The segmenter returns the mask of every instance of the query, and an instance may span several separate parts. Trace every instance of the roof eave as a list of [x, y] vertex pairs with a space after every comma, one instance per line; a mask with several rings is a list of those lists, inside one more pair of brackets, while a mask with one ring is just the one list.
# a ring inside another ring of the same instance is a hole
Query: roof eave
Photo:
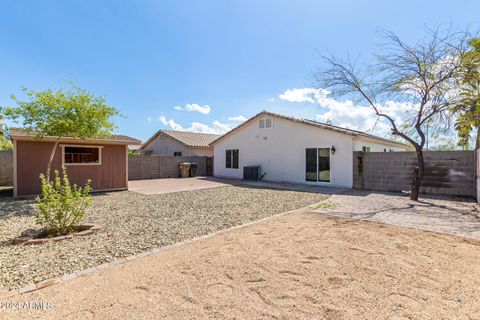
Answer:
[[[125, 140], [121, 140], [95, 139], [83, 139], [68, 137], [61, 137], [60, 142], [66, 141], [73, 142], [90, 142], [107, 144], [138, 145], [142, 143], [139, 141]], [[24, 141], [54, 142], [59, 138], [57, 137], [49, 136], [45, 136], [41, 138], [37, 138], [36, 136], [28, 135], [14, 134], [10, 134], [11, 140]]]
[[317, 128], [321, 128], [343, 134], [349, 135], [355, 137], [366, 137], [375, 140], [386, 142], [391, 144], [395, 144], [400, 146], [407, 147], [408, 145], [398, 142], [384, 138], [369, 135], [365, 133], [364, 134], [345, 131], [347, 130], [337, 129], [333, 127], [328, 127], [319, 123], [315, 123], [307, 120], [298, 119], [291, 117], [278, 114], [264, 110], [261, 111], [249, 119], [244, 122], [213, 141], [211, 144], [212, 146], [225, 138], [234, 132], [245, 126], [253, 121], [257, 118], [263, 115], [268, 115], [279, 118], [295, 122], [302, 124], [313, 126]]

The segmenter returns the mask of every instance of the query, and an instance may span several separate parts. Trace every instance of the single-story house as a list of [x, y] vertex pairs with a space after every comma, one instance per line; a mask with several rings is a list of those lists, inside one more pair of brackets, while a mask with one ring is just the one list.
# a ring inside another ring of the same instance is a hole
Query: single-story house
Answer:
[[182, 131], [168, 130], [159, 130], [140, 147], [139, 152], [147, 154], [170, 156], [202, 156], [213, 157], [213, 148], [210, 143], [220, 137], [220, 135]]
[[349, 187], [353, 186], [353, 151], [378, 152], [407, 151], [407, 145], [399, 142], [358, 131], [309, 120], [295, 118], [265, 111], [256, 115], [212, 142], [214, 150], [214, 176], [218, 177], [244, 179], [244, 167], [259, 166], [260, 170], [259, 176], [268, 181], [301, 183]]
[[[138, 140], [124, 135], [112, 135], [107, 137], [92, 139], [77, 139], [69, 137], [62, 137], [55, 153], [51, 170], [61, 171], [62, 164], [66, 167], [71, 183], [82, 185], [90, 178], [93, 191], [103, 191], [124, 190], [128, 189], [128, 145], [142, 143]], [[40, 183], [39, 174], [45, 173], [51, 151], [57, 138], [48, 136], [39, 140], [35, 138], [35, 134], [21, 129], [10, 129], [10, 134], [13, 144], [13, 172], [14, 196], [26, 196], [40, 194]]]

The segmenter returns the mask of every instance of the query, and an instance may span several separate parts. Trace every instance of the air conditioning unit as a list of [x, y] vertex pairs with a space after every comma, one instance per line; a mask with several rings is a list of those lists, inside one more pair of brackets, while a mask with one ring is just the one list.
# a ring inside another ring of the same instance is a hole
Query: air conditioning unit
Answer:
[[259, 166], [246, 166], [244, 167], [243, 168], [243, 180], [251, 180], [256, 181], [260, 179], [261, 173], [261, 167]]

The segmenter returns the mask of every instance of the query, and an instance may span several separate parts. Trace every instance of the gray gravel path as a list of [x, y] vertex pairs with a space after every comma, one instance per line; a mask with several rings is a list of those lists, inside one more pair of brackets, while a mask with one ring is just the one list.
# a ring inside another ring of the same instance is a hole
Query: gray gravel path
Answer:
[[7, 198], [0, 198], [0, 291], [14, 289], [28, 284], [78, 271], [123, 257], [129, 256], [156, 247], [163, 246], [283, 212], [307, 206], [324, 200], [327, 196], [314, 193], [236, 186], [201, 190], [157, 195], [143, 195], [127, 191], [94, 196], [94, 206], [88, 212], [85, 222], [94, 222], [102, 225], [102, 229], [93, 235], [56, 242], [50, 241], [46, 244], [25, 246], [14, 245], [11, 241], [25, 229], [35, 227], [32, 200], [13, 201]]

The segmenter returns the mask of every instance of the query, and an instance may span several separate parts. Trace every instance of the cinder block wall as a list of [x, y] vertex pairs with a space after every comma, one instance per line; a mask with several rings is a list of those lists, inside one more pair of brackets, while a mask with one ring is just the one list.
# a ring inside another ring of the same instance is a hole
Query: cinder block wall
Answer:
[[153, 179], [162, 178], [174, 178], [179, 176], [178, 164], [181, 162], [193, 162], [198, 164], [197, 172], [197, 176], [206, 176], [206, 157], [194, 156], [177, 157], [169, 156], [159, 156], [153, 155], [151, 156], [137, 156], [129, 157], [128, 161], [128, 174], [129, 180]]
[[11, 151], [0, 151], [0, 186], [12, 186], [13, 184], [13, 152]]
[[[353, 180], [354, 188], [367, 190], [388, 191], [407, 191], [411, 190], [414, 169], [417, 165], [416, 154], [413, 152], [354, 152], [353, 162], [353, 167], [354, 175]], [[421, 192], [427, 194], [438, 194], [475, 197], [475, 156], [474, 151], [427, 151], [424, 153], [425, 161], [425, 176], [421, 188]]]

